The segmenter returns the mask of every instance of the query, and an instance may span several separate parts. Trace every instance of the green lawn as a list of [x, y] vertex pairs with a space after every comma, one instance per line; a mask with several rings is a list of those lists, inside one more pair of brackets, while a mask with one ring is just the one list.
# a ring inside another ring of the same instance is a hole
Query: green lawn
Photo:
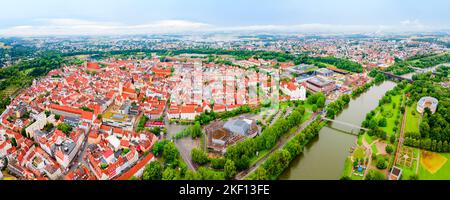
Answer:
[[378, 152], [377, 148], [375, 144], [373, 144], [372, 146], [371, 144], [372, 153], [376, 155], [378, 154]]
[[[392, 102], [388, 104], [384, 104], [382, 107], [383, 109], [383, 113], [381, 113], [381, 107], [377, 107], [376, 112], [377, 112], [376, 116], [377, 118], [375, 119], [379, 120], [384, 116], [387, 120], [387, 126], [385, 127], [380, 127], [381, 129], [382, 130], [386, 132], [389, 136], [393, 134], [394, 134], [393, 129], [395, 127], [399, 125], [395, 123], [396, 119], [399, 114], [399, 106], [401, 99], [401, 95], [397, 95], [392, 97]], [[396, 107], [394, 109], [393, 106], [395, 103]]]
[[419, 179], [424, 180], [450, 180], [450, 153], [440, 153], [440, 154], [448, 159], [446, 163], [434, 174], [432, 174], [421, 165], [423, 164], [420, 164], [419, 171]]
[[353, 153], [353, 157], [359, 160], [359, 159], [364, 158], [366, 153], [365, 152], [363, 148], [357, 148]]
[[351, 158], [349, 157], [347, 157], [344, 164], [344, 168], [341, 176], [349, 176], [352, 170], [352, 167], [353, 163], [351, 162]]
[[370, 136], [366, 133], [365, 132], [364, 137], [365, 139], [368, 144], [371, 144], [373, 141], [372, 137]]
[[[401, 179], [404, 180], [409, 180], [411, 176], [416, 174], [417, 160], [415, 159], [412, 164], [411, 167], [405, 166], [404, 166], [400, 163], [398, 163], [398, 165], [402, 170], [402, 175]], [[420, 151], [416, 148], [412, 148], [414, 149], [414, 157], [416, 158], [419, 152]]]
[[358, 135], [357, 143], [360, 147], [362, 144], [362, 140], [364, 137], [364, 135]]
[[[419, 132], [419, 119], [420, 117], [415, 108], [416, 108], [416, 103], [414, 103], [412, 107], [408, 107], [406, 117], [406, 124], [405, 131], [408, 132]], [[411, 113], [415, 113], [414, 115]]]
[[16, 91], [20, 89], [19, 87], [14, 85], [11, 85], [9, 86], [3, 90], [0, 91], [0, 96], [4, 96], [6, 97], [10, 96], [16, 92]]

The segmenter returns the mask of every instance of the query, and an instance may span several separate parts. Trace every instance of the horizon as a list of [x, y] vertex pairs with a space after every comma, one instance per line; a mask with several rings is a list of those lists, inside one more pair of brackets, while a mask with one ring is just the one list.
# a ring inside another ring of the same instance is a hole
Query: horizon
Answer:
[[[118, 0], [113, 3], [105, 0], [89, 1], [85, 0], [77, 1], [70, 1], [43, 0], [38, 2], [23, 0], [3, 2], [5, 9], [0, 15], [0, 36], [53, 36], [86, 35], [131, 35], [154, 34], [188, 34], [211, 33], [277, 33], [281, 34], [304, 33], [343, 33], [347, 34], [360, 33], [415, 33], [448, 32], [450, 28], [450, 15], [446, 10], [450, 5], [449, 1], [433, 0], [425, 2], [400, 0], [392, 1], [383, 0], [379, 1], [373, 1], [344, 0], [338, 2], [329, 0], [311, 1], [302, 0], [298, 1], [288, 0], [276, 1], [272, 0], [224, 1], [209, 1], [193, 0], [188, 2], [179, 0], [159, 1], [150, 1], [136, 0], [126, 1]], [[439, 17], [434, 13], [440, 13]]]

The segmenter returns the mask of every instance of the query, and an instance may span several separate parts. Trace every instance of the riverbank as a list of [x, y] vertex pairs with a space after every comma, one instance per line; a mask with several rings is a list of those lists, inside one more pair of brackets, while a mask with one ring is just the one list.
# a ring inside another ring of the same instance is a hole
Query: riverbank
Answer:
[[[323, 127], [319, 132], [317, 137], [311, 140], [309, 144], [305, 146], [304, 152], [292, 161], [288, 169], [284, 171], [280, 177], [283, 180], [336, 180], [340, 179], [344, 168], [343, 163], [347, 157], [351, 148], [356, 146], [357, 137], [348, 133], [353, 129], [343, 124], [331, 123]], [[336, 116], [335, 120], [357, 125], [361, 124], [365, 117], [366, 113], [374, 109], [378, 106], [378, 102], [384, 95], [388, 91], [395, 87], [396, 83], [389, 81], [385, 81], [377, 85], [374, 85], [365, 92], [360, 94], [357, 98], [351, 99], [347, 107], [345, 108]]]

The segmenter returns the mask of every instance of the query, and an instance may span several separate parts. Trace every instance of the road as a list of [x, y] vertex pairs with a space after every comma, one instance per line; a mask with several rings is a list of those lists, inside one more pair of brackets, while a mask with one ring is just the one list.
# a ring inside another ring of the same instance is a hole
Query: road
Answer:
[[192, 149], [198, 147], [198, 140], [193, 140], [189, 135], [188, 137], [182, 138], [174, 141], [175, 144], [179, 151], [182, 158], [187, 165], [190, 170], [196, 171], [196, 165], [192, 162], [190, 152], [191, 154]]
[[396, 166], [396, 164], [398, 157], [400, 153], [400, 149], [403, 143], [404, 137], [404, 132], [406, 123], [406, 119], [407, 107], [405, 107], [404, 116], [403, 114], [402, 124], [400, 132], [400, 136], [399, 139], [398, 144], [395, 155], [394, 162], [393, 166]]
[[243, 180], [244, 179], [250, 174], [256, 170], [262, 163], [264, 163], [272, 153], [281, 148], [290, 140], [304, 129], [311, 123], [315, 120], [318, 114], [319, 113], [313, 113], [309, 119], [305, 122], [296, 130], [294, 134], [289, 135], [289, 136], [284, 138], [282, 137], [275, 148], [272, 148], [272, 150], [259, 160], [253, 165], [248, 169], [243, 171], [238, 174], [237, 174], [235, 179], [239, 180]]
[[87, 162], [83, 159], [84, 156], [86, 152], [86, 149], [88, 145], [88, 136], [89, 130], [87, 134], [86, 134], [79, 151], [75, 157], [74, 158], [72, 162], [69, 166], [69, 168], [68, 172], [70, 172], [76, 169], [79, 165], [79, 163], [84, 164], [82, 165], [88, 166]]

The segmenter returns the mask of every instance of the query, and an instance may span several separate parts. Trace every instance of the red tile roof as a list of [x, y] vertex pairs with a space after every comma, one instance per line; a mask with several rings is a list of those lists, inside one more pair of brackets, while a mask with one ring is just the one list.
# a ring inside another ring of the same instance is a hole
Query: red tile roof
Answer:
[[154, 157], [152, 153], [150, 153], [145, 157], [129, 170], [117, 178], [115, 179], [118, 180], [128, 180], [133, 176], [140, 170]]
[[100, 69], [100, 65], [99, 67], [98, 63], [90, 62], [87, 63], [87, 68], [90, 69], [96, 70]]

